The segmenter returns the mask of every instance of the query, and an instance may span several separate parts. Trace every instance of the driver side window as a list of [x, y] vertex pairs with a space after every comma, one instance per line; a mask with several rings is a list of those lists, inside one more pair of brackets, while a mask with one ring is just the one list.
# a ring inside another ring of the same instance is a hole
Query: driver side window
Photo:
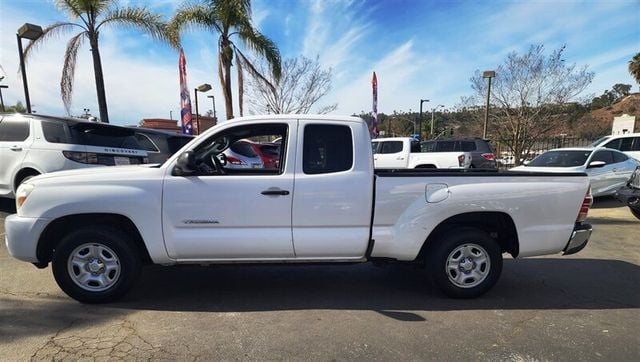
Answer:
[[212, 175], [275, 175], [280, 174], [284, 171], [288, 124], [254, 124], [256, 125], [241, 126], [230, 128], [214, 135], [197, 147], [194, 151], [194, 156], [198, 171], [198, 175], [205, 176]]

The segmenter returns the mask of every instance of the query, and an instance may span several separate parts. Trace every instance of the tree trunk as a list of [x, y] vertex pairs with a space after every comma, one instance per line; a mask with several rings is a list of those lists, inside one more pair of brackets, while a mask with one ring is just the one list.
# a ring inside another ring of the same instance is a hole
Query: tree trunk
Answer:
[[106, 95], [104, 84], [103, 74], [100, 55], [98, 45], [98, 35], [99, 34], [95, 33], [90, 35], [90, 39], [91, 51], [93, 60], [96, 89], [98, 101], [100, 116], [100, 121], [105, 123], [109, 123], [108, 112], [107, 108]]

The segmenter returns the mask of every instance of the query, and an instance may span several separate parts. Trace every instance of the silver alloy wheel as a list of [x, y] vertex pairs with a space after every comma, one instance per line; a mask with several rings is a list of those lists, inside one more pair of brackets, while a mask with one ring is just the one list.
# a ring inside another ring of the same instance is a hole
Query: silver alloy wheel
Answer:
[[489, 274], [491, 263], [489, 255], [485, 249], [477, 244], [467, 243], [457, 247], [448, 255], [445, 270], [450, 282], [456, 286], [462, 288], [472, 288], [482, 283]]
[[121, 267], [119, 259], [116, 253], [110, 248], [102, 244], [96, 243], [87, 243], [76, 247], [69, 256], [67, 263], [68, 274], [75, 284], [85, 290], [93, 292], [98, 292], [106, 290], [112, 286], [118, 281], [121, 271]]

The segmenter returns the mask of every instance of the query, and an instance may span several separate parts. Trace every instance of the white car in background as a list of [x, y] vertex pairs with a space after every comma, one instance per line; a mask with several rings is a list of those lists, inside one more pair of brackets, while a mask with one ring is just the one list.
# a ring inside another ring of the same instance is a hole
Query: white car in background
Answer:
[[135, 136], [134, 130], [117, 126], [74, 119], [34, 115], [8, 114], [0, 114], [0, 197], [13, 197], [19, 185], [30, 178], [42, 174], [57, 171], [102, 166], [129, 165], [147, 163], [147, 152], [142, 150]]
[[552, 172], [584, 172], [589, 176], [592, 195], [597, 196], [613, 195], [620, 187], [624, 186], [640, 162], [619, 151], [613, 149], [588, 147], [590, 148], [567, 148], [555, 149], [545, 152], [523, 166], [519, 166], [511, 169], [513, 171]]
[[592, 147], [602, 147], [619, 150], [623, 152], [629, 156], [634, 158], [640, 161], [640, 133], [628, 133], [630, 134], [618, 135], [613, 135], [605, 136], [597, 140], [590, 145]]
[[459, 151], [451, 152], [421, 152], [420, 142], [415, 139], [408, 137], [396, 137], [392, 138], [379, 138], [372, 140], [372, 149], [375, 169], [397, 169], [430, 168], [444, 169], [461, 168], [470, 168], [472, 159], [471, 153]]

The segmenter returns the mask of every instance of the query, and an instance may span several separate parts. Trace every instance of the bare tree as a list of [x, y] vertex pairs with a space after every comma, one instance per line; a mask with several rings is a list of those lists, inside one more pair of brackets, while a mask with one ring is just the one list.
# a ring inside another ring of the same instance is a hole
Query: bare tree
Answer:
[[[280, 114], [290, 113], [295, 114], [308, 113], [315, 104], [331, 90], [332, 69], [321, 69], [318, 58], [312, 60], [301, 55], [300, 57], [287, 59], [283, 62], [281, 77], [276, 79], [268, 73], [261, 71], [267, 66], [263, 63], [258, 67], [261, 74], [266, 75], [264, 78], [252, 76], [248, 82], [249, 86], [247, 90], [249, 103], [252, 111], [259, 114], [266, 112]], [[325, 114], [337, 109], [337, 104], [320, 106], [315, 112]]]
[[[594, 73], [587, 71], [587, 66], [579, 67], [574, 64], [568, 66], [563, 58], [565, 46], [553, 51], [549, 56], [545, 56], [544, 45], [532, 45], [525, 54], [510, 53], [505, 60], [496, 70], [496, 76], [492, 83], [490, 102], [491, 110], [489, 121], [489, 131], [495, 140], [506, 146], [515, 156], [516, 164], [520, 164], [520, 158], [528, 154], [536, 142], [542, 137], [550, 135], [557, 128], [562, 127], [570, 109], [567, 104], [574, 100], [592, 81]], [[474, 104], [482, 104], [486, 91], [487, 83], [479, 70], [470, 80], [475, 94], [472, 98]]]

